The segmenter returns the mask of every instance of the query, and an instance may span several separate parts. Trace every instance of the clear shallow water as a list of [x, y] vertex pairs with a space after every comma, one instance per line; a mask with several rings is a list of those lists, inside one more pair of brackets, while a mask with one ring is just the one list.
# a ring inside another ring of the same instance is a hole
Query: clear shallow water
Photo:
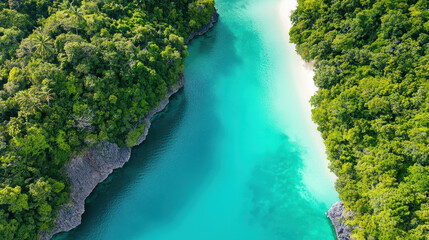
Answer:
[[327, 171], [323, 146], [321, 139], [310, 119], [308, 105], [299, 95], [299, 86], [293, 66], [293, 46], [287, 43], [278, 17], [279, 0], [217, 0], [221, 20], [208, 35], [193, 41], [189, 48], [190, 55], [187, 60], [185, 74], [187, 80], [186, 87], [174, 96], [166, 110], [156, 116], [146, 141], [134, 149], [130, 160], [123, 168], [115, 171], [105, 182], [98, 186], [87, 202], [82, 224], [71, 232], [58, 235], [56, 239], [71, 239], [202, 240], [220, 240], [335, 239], [330, 224], [324, 213], [337, 198], [332, 177]]

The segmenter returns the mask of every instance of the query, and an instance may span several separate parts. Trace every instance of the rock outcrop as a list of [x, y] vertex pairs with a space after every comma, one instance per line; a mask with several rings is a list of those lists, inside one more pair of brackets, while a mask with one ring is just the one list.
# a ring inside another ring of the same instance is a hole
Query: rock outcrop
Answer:
[[[71, 201], [59, 210], [59, 215], [55, 222], [55, 229], [49, 233], [42, 234], [41, 240], [48, 240], [55, 234], [61, 232], [68, 231], [80, 225], [81, 221], [81, 217], [85, 210], [84, 207], [86, 198], [88, 197], [98, 184], [102, 182], [112, 173], [114, 169], [121, 168], [130, 158], [131, 152], [131, 148], [125, 147], [120, 147], [115, 143], [104, 142], [106, 143], [101, 143], [89, 150], [87, 150], [80, 156], [73, 157], [66, 166], [66, 170], [71, 186]], [[169, 102], [169, 98], [184, 86], [185, 80], [182, 76], [179, 83], [173, 86], [168, 93], [166, 98], [160, 102], [158, 106], [150, 111], [141, 121], [146, 123], [144, 131], [138, 139], [137, 146], [145, 140], [151, 125], [150, 119], [166, 107]]]
[[[101, 143], [89, 150], [84, 151], [83, 155], [73, 157], [66, 166], [66, 170], [71, 186], [71, 201], [59, 210], [59, 214], [55, 222], [55, 226], [53, 230], [49, 232], [42, 232], [40, 240], [49, 240], [57, 233], [69, 231], [81, 224], [82, 215], [85, 210], [85, 201], [98, 184], [102, 182], [112, 173], [114, 169], [121, 168], [130, 158], [131, 152], [131, 148], [125, 147], [120, 147], [115, 143], [104, 142], [106, 143]], [[185, 78], [181, 76], [179, 83], [171, 87], [165, 99], [160, 102], [158, 106], [153, 109], [144, 117], [139, 122], [145, 122], [145, 129], [137, 141], [137, 146], [145, 140], [151, 125], [151, 120], [157, 113], [162, 111], [166, 107], [169, 102], [169, 98], [185, 85]], [[218, 21], [219, 14], [215, 11], [211, 18], [211, 21], [196, 32], [192, 33], [188, 39], [187, 44], [194, 38], [204, 34], [213, 27], [215, 22]]]
[[219, 19], [219, 15], [217, 11], [217, 9], [215, 9], [215, 11], [212, 15], [209, 23], [203, 26], [198, 30], [192, 33], [191, 33], [186, 42], [186, 44], [189, 44], [190, 41], [196, 37], [203, 35], [209, 31], [214, 25], [218, 20]]
[[333, 204], [327, 213], [327, 215], [330, 219], [335, 229], [336, 234], [338, 240], [351, 240], [351, 235], [352, 229], [348, 226], [346, 225], [345, 221], [345, 217], [353, 217], [353, 216], [346, 212], [344, 206], [342, 202], [335, 202], [337, 203]]

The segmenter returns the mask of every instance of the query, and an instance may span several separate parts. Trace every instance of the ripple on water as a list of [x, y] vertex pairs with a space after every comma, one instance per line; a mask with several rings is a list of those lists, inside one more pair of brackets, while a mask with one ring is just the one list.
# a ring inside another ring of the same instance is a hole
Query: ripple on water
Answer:
[[[285, 66], [292, 60], [279, 53], [281, 41], [271, 41], [273, 37], [262, 37], [268, 33], [277, 32], [269, 27], [274, 24], [271, 11], [279, 0], [215, 0], [222, 18], [215, 28], [207, 35], [193, 41], [189, 47], [190, 55], [186, 61], [185, 75], [187, 83], [185, 89], [174, 96], [167, 109], [155, 118], [146, 141], [141, 145], [133, 149], [130, 161], [121, 169], [116, 170], [106, 181], [98, 186], [87, 202], [82, 224], [70, 233], [59, 234], [55, 239], [79, 240], [108, 239], [169, 240], [234, 240], [319, 239], [334, 240], [329, 223], [324, 214], [326, 203], [312, 194], [304, 183], [302, 174], [309, 159], [316, 159], [314, 155], [308, 154], [309, 146], [290, 139], [297, 139], [296, 133], [301, 134], [300, 139], [312, 139], [307, 131], [298, 131], [307, 128], [307, 121], [296, 121], [295, 115], [303, 114], [298, 107], [287, 113], [289, 118], [278, 118], [271, 112], [275, 111], [269, 95], [272, 89], [281, 88], [279, 96], [288, 96], [285, 105], [299, 105], [289, 81], [292, 69], [285, 67], [278, 68], [272, 66]], [[284, 125], [297, 130], [292, 133], [278, 127], [275, 121], [285, 121]], [[327, 189], [332, 188], [332, 183], [324, 182], [320, 185]], [[274, 79], [285, 79], [285, 84], [279, 85]], [[251, 11], [260, 7], [256, 15]]]

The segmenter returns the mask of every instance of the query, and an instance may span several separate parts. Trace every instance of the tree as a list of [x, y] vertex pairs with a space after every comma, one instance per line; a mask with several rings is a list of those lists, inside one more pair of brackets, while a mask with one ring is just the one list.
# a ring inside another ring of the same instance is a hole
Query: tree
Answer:
[[15, 10], [19, 10], [22, 5], [23, 5], [24, 1], [25, 0], [8, 0], [9, 6], [9, 8]]
[[427, 70], [429, 60], [427, 51], [429, 20], [429, 10], [427, 1], [391, 1], [379, 0], [373, 1], [355, 0], [333, 1], [313, 0], [311, 1], [298, 1], [298, 6], [291, 17], [293, 24], [290, 34], [292, 42], [296, 44], [297, 51], [306, 61], [314, 61], [315, 71], [315, 83], [320, 89], [312, 98], [313, 120], [318, 124], [326, 145], [331, 170], [337, 175], [336, 188], [347, 210], [354, 212], [354, 220], [347, 222], [354, 228], [353, 237], [357, 239], [426, 239], [429, 234], [427, 213], [429, 186], [427, 182], [429, 123], [428, 111], [429, 97], [428, 92], [429, 86]]
[[36, 32], [33, 38], [34, 46], [32, 46], [36, 49], [35, 53], [36, 53], [42, 57], [44, 59], [45, 59], [54, 53], [53, 44], [53, 42], [50, 37], [44, 34], [43, 34], [41, 30], [37, 31], [39, 32]]
[[74, 7], [71, 3], [70, 6], [70, 7], [67, 12], [72, 19], [72, 22], [75, 26], [76, 34], [78, 34], [78, 29], [80, 24], [85, 21], [85, 18], [83, 17], [84, 13], [84, 11], [82, 8], [75, 6]]
[[[23, 239], [38, 239], [42, 231], [52, 229], [58, 212], [70, 199], [71, 188], [64, 172], [64, 166], [72, 156], [100, 142], [114, 142], [121, 146], [134, 145], [146, 127], [138, 121], [163, 100], [169, 88], [176, 84], [183, 71], [184, 59], [187, 55], [184, 39], [188, 38], [191, 30], [187, 24], [192, 20], [196, 26], [206, 25], [214, 10], [213, 0], [175, 0], [143, 1], [109, 1], [87, 0], [74, 2], [75, 6], [68, 1], [36, 0], [0, 0], [0, 81], [3, 87], [0, 91], [0, 240]], [[190, 5], [195, 6], [195, 12], [189, 12]], [[8, 9], [9, 2], [15, 10]]]
[[17, 186], [13, 188], [9, 186], [4, 187], [6, 188], [1, 188], [0, 191], [0, 205], [9, 205], [8, 209], [13, 213], [18, 213], [24, 210], [28, 209], [28, 197], [26, 194], [22, 194], [21, 191], [21, 187]]

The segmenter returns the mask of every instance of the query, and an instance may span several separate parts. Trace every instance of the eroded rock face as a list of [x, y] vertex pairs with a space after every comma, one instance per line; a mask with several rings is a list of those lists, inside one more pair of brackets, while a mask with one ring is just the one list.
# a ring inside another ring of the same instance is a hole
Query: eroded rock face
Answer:
[[327, 214], [331, 221], [334, 226], [338, 240], [351, 240], [351, 235], [352, 229], [348, 226], [345, 223], [345, 217], [347, 216], [351, 216], [351, 215], [345, 212], [345, 210], [344, 206], [342, 202], [336, 202], [336, 203], [332, 205]]
[[[85, 201], [98, 184], [102, 182], [112, 173], [114, 169], [121, 168], [130, 158], [131, 152], [131, 148], [125, 147], [120, 147], [115, 143], [101, 143], [89, 150], [87, 150], [80, 156], [74, 156], [66, 166], [66, 170], [71, 186], [71, 201], [59, 210], [59, 214], [56, 220], [54, 229], [50, 232], [42, 232], [40, 240], [49, 240], [57, 233], [69, 231], [81, 224], [82, 215], [85, 210]], [[185, 83], [185, 79], [182, 75], [179, 82], [169, 90], [165, 99], [161, 101], [159, 105], [153, 109], [138, 122], [145, 122], [145, 129], [137, 141], [137, 146], [145, 140], [151, 125], [150, 121], [157, 113], [162, 111], [169, 103], [169, 98], [176, 93], [179, 89], [183, 87]], [[219, 13], [215, 12], [212, 17], [210, 23], [203, 27], [197, 32], [192, 34], [188, 39], [187, 43], [193, 38], [204, 34], [211, 28], [218, 19]]]
[[[82, 156], [73, 157], [68, 165], [66, 165], [66, 170], [71, 186], [71, 202], [67, 204], [63, 208], [59, 210], [59, 215], [55, 223], [55, 227], [52, 232], [42, 234], [41, 240], [47, 240], [57, 233], [69, 231], [81, 224], [81, 217], [85, 210], [85, 201], [98, 184], [102, 182], [112, 173], [114, 169], [121, 168], [130, 158], [131, 152], [131, 148], [125, 147], [120, 147], [115, 143], [104, 142], [99, 144], [91, 149], [84, 152]], [[146, 128], [137, 141], [137, 146], [145, 140], [151, 125], [150, 119], [163, 110], [169, 104], [169, 98], [185, 85], [185, 78], [182, 76], [177, 84], [172, 87], [169, 91], [166, 98], [160, 102], [158, 106], [150, 111], [147, 116], [141, 119], [140, 122], [146, 122]]]
[[209, 31], [214, 25], [218, 20], [219, 18], [219, 14], [217, 13], [217, 9], [215, 9], [215, 11], [211, 17], [209, 24], [202, 26], [199, 30], [192, 33], [191, 33], [186, 42], [186, 44], [189, 44], [190, 41], [196, 37], [199, 36], [203, 35]]
[[85, 151], [82, 156], [74, 157], [66, 167], [70, 183], [72, 184], [71, 195], [71, 202], [59, 211], [59, 215], [56, 221], [56, 227], [54, 231], [46, 235], [41, 239], [49, 239], [56, 233], [72, 229], [81, 223], [81, 216], [84, 212], [84, 208], [85, 200], [97, 185], [99, 183], [105, 180], [114, 169], [122, 167], [127, 162], [130, 157], [131, 149], [126, 147], [119, 148], [117, 144], [111, 143], [102, 143], [95, 147], [89, 151]]
[[181, 88], [185, 85], [185, 79], [182, 75], [178, 83], [178, 84], [172, 86], [172, 89], [169, 90], [165, 99], [160, 102], [158, 106], [153, 109], [148, 113], [148, 117], [147, 117], [141, 120], [145, 123], [145, 127], [144, 131], [137, 140], [137, 144], [135, 145], [139, 145], [145, 140], [151, 125], [151, 118], [156, 115], [156, 113], [163, 111], [164, 108], [168, 105], [170, 97], [176, 93]]

